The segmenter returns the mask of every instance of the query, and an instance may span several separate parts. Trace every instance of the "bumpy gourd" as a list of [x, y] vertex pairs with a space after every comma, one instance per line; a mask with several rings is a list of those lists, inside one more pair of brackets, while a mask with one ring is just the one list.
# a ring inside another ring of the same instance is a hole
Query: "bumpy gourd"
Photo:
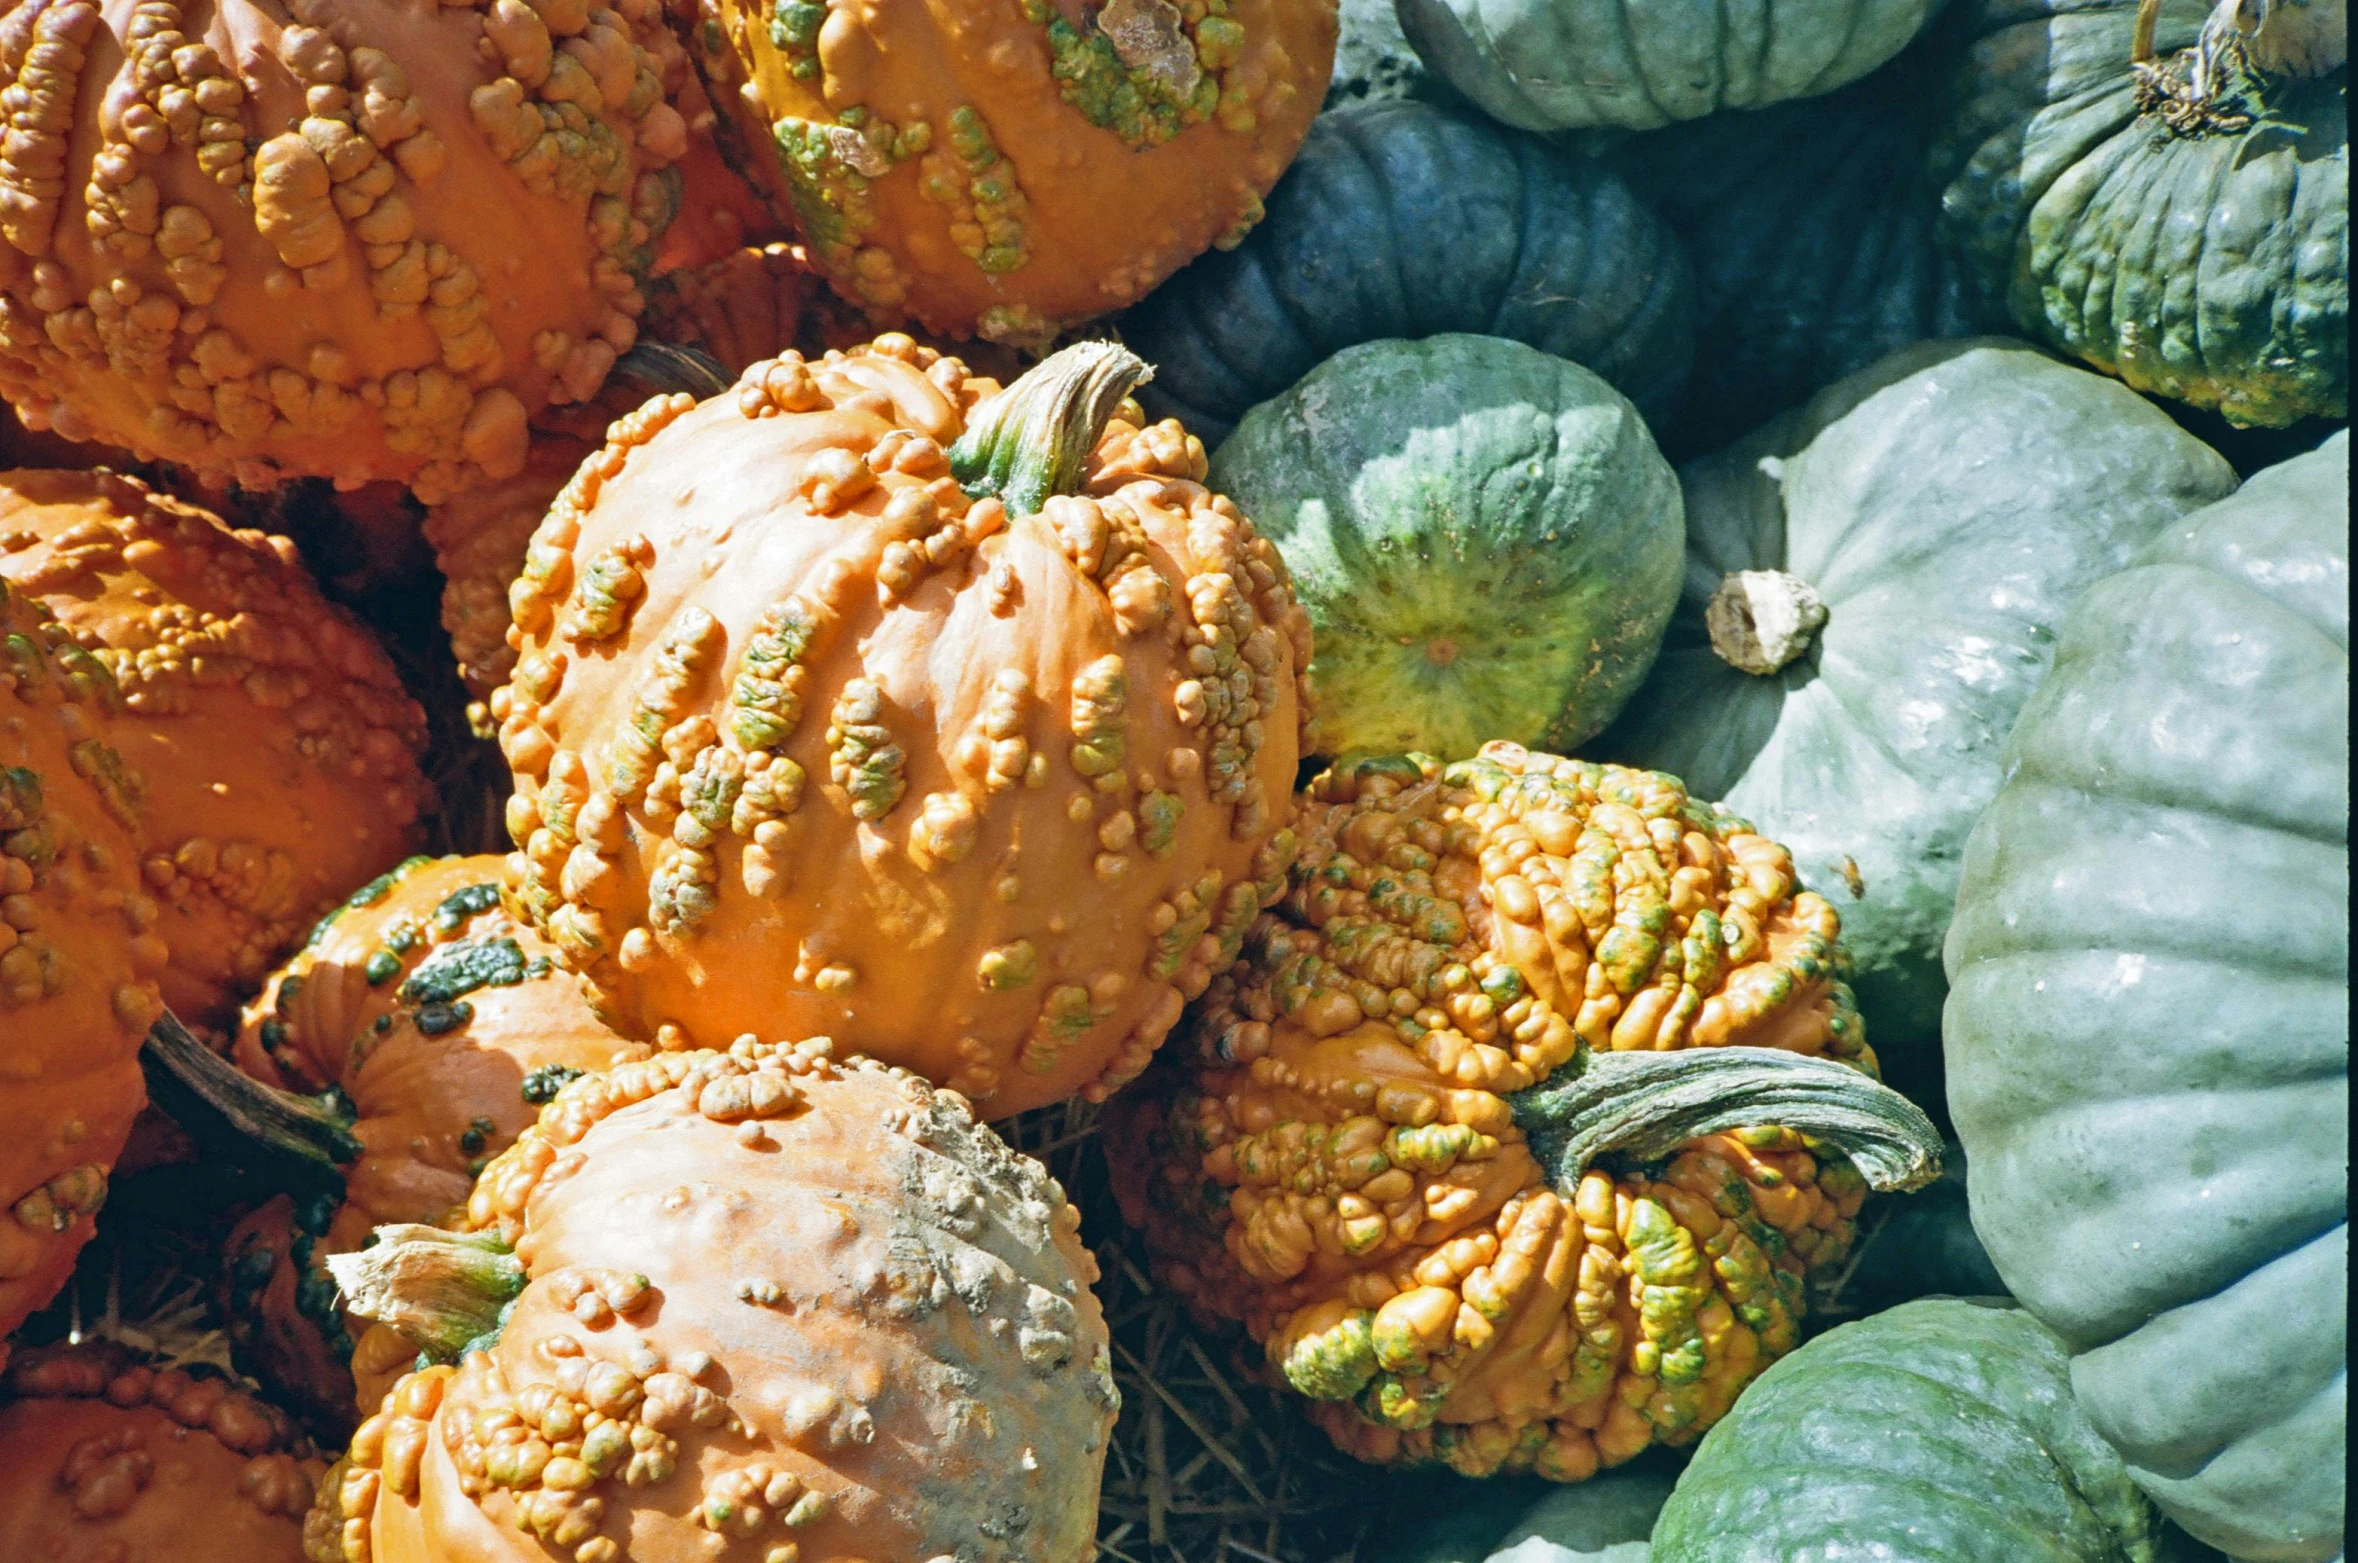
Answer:
[[1322, 102], [1338, 29], [1335, 0], [989, 0], [932, 0], [897, 7], [832, 8], [810, 1], [705, 0], [692, 45], [739, 163], [781, 213], [792, 212], [816, 262], [840, 292], [885, 325], [913, 318], [938, 334], [1030, 342], [1131, 303], [1208, 246], [1236, 242], [1251, 226]]
[[0, 388], [29, 423], [258, 487], [297, 475], [406, 481], [428, 498], [515, 472], [525, 458], [526, 419], [549, 402], [587, 399], [634, 335], [639, 277], [679, 198], [666, 166], [686, 150], [686, 126], [666, 101], [665, 78], [687, 69], [654, 0], [490, 0], [421, 7], [374, 0], [298, 0], [291, 13], [235, 0], [199, 12], [175, 0], [27, 0], [0, 23], [0, 109], [9, 124], [0, 180]]
[[504, 862], [495, 856], [412, 860], [353, 894], [247, 1008], [232, 1056], [263, 1084], [309, 1094], [335, 1088], [351, 1105], [359, 1156], [345, 1168], [342, 1201], [274, 1199], [238, 1226], [223, 1251], [232, 1325], [247, 1361], [329, 1424], [354, 1420], [354, 1377], [361, 1379], [360, 1412], [372, 1411], [388, 1382], [383, 1350], [352, 1359], [361, 1332], [339, 1307], [325, 1267], [328, 1255], [358, 1248], [377, 1224], [441, 1221], [463, 1207], [477, 1171], [524, 1130], [566, 1079], [645, 1052], [599, 1022], [581, 979], [557, 967], [546, 944], [501, 904]]
[[172, 1560], [176, 1563], [303, 1563], [302, 1522], [323, 1467], [278, 1411], [224, 1380], [142, 1363], [115, 1346], [94, 1344], [26, 1350], [11, 1366], [0, 1406], [0, 1538], [12, 1558], [27, 1560]]
[[106, 741], [107, 723], [120, 698], [105, 666], [78, 646], [37, 602], [0, 577], [0, 1337], [48, 1301], [67, 1276], [105, 1196], [108, 1175], [145, 1097], [136, 1056], [145, 1031], [163, 1007], [157, 983], [168, 959], [156, 904], [141, 885], [136, 830], [143, 783]]
[[492, 706], [519, 787], [508, 820], [523, 861], [522, 900], [556, 945], [645, 1033], [719, 1043], [751, 1027], [787, 1024], [908, 1066], [1002, 1114], [1083, 1091], [1099, 1097], [1135, 1074], [1283, 880], [1309, 636], [1280, 559], [1230, 501], [1205, 489], [1202, 446], [1179, 427], [1111, 416], [1140, 366], [1107, 343], [1069, 348], [1005, 392], [902, 336], [860, 352], [757, 363], [722, 397], [657, 399], [617, 424], [550, 511], [511, 599], [521, 659]]
[[112, 743], [146, 782], [141, 875], [162, 910], [157, 930], [172, 950], [163, 996], [186, 1023], [228, 1026], [237, 1004], [342, 892], [397, 862], [414, 843], [429, 789], [419, 767], [426, 727], [383, 649], [353, 617], [325, 601], [285, 540], [241, 529], [116, 474], [48, 471], [0, 474], [0, 574], [45, 603], [76, 641], [112, 672], [123, 705], [106, 726]]
[[376, 1249], [336, 1261], [345, 1289], [447, 1362], [406, 1376], [361, 1430], [308, 1527], [320, 1563], [436, 1563], [455, 1555], [494, 1560], [775, 1563], [856, 1557], [896, 1563], [952, 1557], [986, 1563], [1078, 1563], [1093, 1553], [1098, 1485], [1116, 1402], [1092, 1259], [1077, 1239], [1078, 1215], [1054, 1180], [973, 1121], [961, 1099], [868, 1059], [833, 1064], [826, 1040], [769, 1046], [745, 1037], [727, 1052], [669, 1053], [571, 1083], [476, 1185], [463, 1236], [389, 1227]]
[[1651, 1084], [1621, 1071], [1704, 1071], [1761, 1058], [1839, 1080], [1928, 1136], [1930, 1126], [1872, 1078], [1873, 1057], [1838, 972], [1838, 918], [1823, 898], [1797, 890], [1785, 850], [1686, 794], [1672, 778], [1494, 746], [1448, 768], [1417, 756], [1346, 761], [1316, 780], [1302, 811], [1304, 847], [1283, 900], [1253, 927], [1242, 963], [1214, 983], [1167, 1067], [1115, 1103], [1111, 1165], [1127, 1217], [1145, 1228], [1163, 1282], [1203, 1315], [1240, 1319], [1338, 1445], [1374, 1462], [1442, 1460], [1467, 1475], [1526, 1469], [1564, 1481], [1701, 1434], [1761, 1368], [1797, 1343], [1808, 1275], [1844, 1255], [1866, 1184], [1855, 1167], [1794, 1128], [1743, 1126], [1796, 1121], [1757, 1080], [1743, 1088], [1736, 1117], [1682, 1119], [1622, 1172], [1560, 1155], [1567, 1117], [1546, 1095], [1590, 1080], [1645, 1118]]

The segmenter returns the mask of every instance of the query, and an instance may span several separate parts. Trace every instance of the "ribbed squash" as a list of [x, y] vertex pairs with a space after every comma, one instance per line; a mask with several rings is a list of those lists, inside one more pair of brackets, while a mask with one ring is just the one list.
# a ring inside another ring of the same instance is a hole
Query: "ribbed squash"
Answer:
[[1026, 343], [1127, 305], [1213, 243], [1232, 243], [1250, 228], [1320, 105], [1331, 68], [1337, 26], [1335, 0], [929, 0], [905, 5], [831, 8], [810, 0], [773, 5], [716, 0], [695, 35], [695, 51], [738, 162], [782, 215], [791, 213], [815, 261], [840, 292], [882, 325], [913, 319], [941, 335]]
[[2072, 1384], [2094, 1425], [2121, 1449], [2132, 1475], [2183, 1527], [2239, 1558], [2321, 1563], [2344, 1549], [2348, 1247], [2348, 434], [2171, 526], [2138, 563], [2091, 589], [2063, 627], [2053, 671], [2024, 709], [2005, 750], [2006, 780], [1969, 843], [1947, 955], [1953, 988], [1945, 1017], [1951, 1104], [1972, 1164], [1973, 1220], [2008, 1287], [2070, 1347]]
[[620, 423], [550, 511], [512, 600], [523, 657], [492, 705], [519, 788], [508, 818], [528, 874], [521, 896], [553, 941], [641, 1029], [715, 1043], [782, 1020], [948, 1083], [999, 1115], [1085, 1091], [1100, 1096], [1135, 1074], [1283, 877], [1309, 636], [1279, 558], [1232, 503], [1205, 488], [1202, 447], [1174, 422], [1144, 427], [1112, 414], [1142, 366], [1105, 343], [1068, 349], [1005, 392], [903, 336], [860, 352], [757, 363], [721, 398], [656, 400]]
[[227, 1028], [237, 1005], [343, 891], [397, 863], [415, 842], [429, 790], [420, 770], [425, 721], [381, 647], [352, 616], [325, 601], [285, 540], [229, 527], [213, 515], [109, 472], [0, 473], [0, 574], [45, 603], [75, 640], [113, 673], [123, 708], [105, 725], [110, 741], [145, 782], [140, 870], [162, 913], [155, 929], [172, 950], [163, 996], [186, 1023]]
[[1093, 1555], [1099, 1475], [1115, 1410], [1107, 1334], [1089, 1285], [1098, 1275], [1059, 1185], [972, 1120], [962, 1100], [867, 1059], [832, 1064], [826, 1041], [774, 1046], [743, 1039], [726, 1053], [669, 1053], [571, 1083], [476, 1185], [464, 1237], [425, 1228], [386, 1228], [376, 1249], [336, 1261], [345, 1289], [382, 1318], [404, 1322], [438, 1362], [403, 1379], [361, 1430], [308, 1525], [316, 1563], [543, 1562], [975, 1559], [977, 1563], [1078, 1563]]
[[174, 0], [28, 0], [0, 24], [0, 74], [12, 125], [0, 173], [0, 387], [28, 422], [260, 488], [291, 476], [402, 480], [428, 499], [516, 471], [525, 458], [527, 418], [549, 402], [587, 399], [634, 336], [641, 274], [679, 199], [668, 165], [686, 149], [685, 124], [665, 100], [664, 78], [685, 68], [655, 0], [541, 0], [429, 6], [373, 0], [298, 0], [293, 13], [236, 0], [198, 10]]
[[[1797, 1344], [1808, 1276], [1843, 1257], [1866, 1188], [1930, 1181], [1930, 1125], [1872, 1077], [1873, 1057], [1838, 971], [1838, 918], [1827, 901], [1796, 889], [1785, 850], [1685, 793], [1673, 779], [1494, 745], [1451, 767], [1414, 757], [1345, 761], [1315, 781], [1302, 809], [1303, 849], [1283, 898], [1249, 933], [1244, 961], [1214, 984], [1167, 1067], [1115, 1103], [1110, 1161], [1126, 1217], [1145, 1231], [1162, 1282], [1202, 1315], [1239, 1320], [1341, 1448], [1372, 1462], [1442, 1461], [1469, 1476], [1516, 1469], [1575, 1482], [1657, 1443], [1691, 1442], [1764, 1366]], [[1909, 1145], [1897, 1169], [1779, 1086], [1802, 1076]]]

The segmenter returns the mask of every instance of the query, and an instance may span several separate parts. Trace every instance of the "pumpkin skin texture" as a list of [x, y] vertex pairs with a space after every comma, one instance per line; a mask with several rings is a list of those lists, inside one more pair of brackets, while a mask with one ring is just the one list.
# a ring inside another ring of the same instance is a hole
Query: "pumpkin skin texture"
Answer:
[[40, 604], [0, 577], [0, 857], [0, 892], [7, 897], [0, 941], [0, 1216], [0, 1338], [54, 1296], [90, 1235], [112, 1166], [146, 1097], [136, 1057], [146, 1029], [163, 1007], [157, 983], [169, 954], [156, 929], [160, 911], [138, 879], [137, 806], [145, 784], [105, 741], [106, 721], [119, 696], [104, 665], [80, 649]]
[[1235, 249], [1201, 257], [1123, 318], [1124, 340], [1157, 368], [1141, 399], [1160, 415], [1177, 416], [1216, 449], [1251, 406], [1277, 396], [1340, 350], [1374, 340], [1467, 332], [1509, 338], [1581, 364], [1606, 379], [1652, 418], [1674, 407], [1692, 361], [1693, 290], [1687, 262], [1666, 226], [1614, 175], [1470, 113], [1415, 103], [1378, 103], [1322, 114], [1269, 202], [1269, 216]]
[[[2225, 461], [2125, 389], [2017, 343], [1925, 343], [1847, 380], [1730, 448], [1686, 467], [1687, 563], [1677, 616], [1647, 685], [1595, 750], [1614, 760], [1671, 771], [1792, 849], [1801, 880], [1840, 905], [1856, 988], [1892, 1080], [1920, 1100], [1937, 1103], [1942, 940], [1952, 909], [1963, 842], [2001, 780], [2000, 749], [2016, 715], [2050, 663], [2055, 629], [2080, 591], [2124, 564], [2175, 518], [2230, 492], [2237, 480]], [[1813, 590], [1827, 617], [1774, 672], [1745, 672], [1716, 645], [1707, 619], [1726, 579], [1740, 571], [1780, 572]]]
[[429, 790], [420, 768], [425, 720], [381, 647], [351, 615], [327, 602], [284, 540], [230, 527], [211, 514], [112, 473], [47, 472], [0, 473], [0, 573], [41, 598], [80, 644], [113, 672], [124, 708], [108, 726], [114, 745], [146, 781], [141, 871], [162, 912], [156, 931], [173, 950], [163, 978], [165, 1000], [186, 1023], [228, 1029], [238, 1003], [343, 891], [398, 862], [414, 843]]
[[[1453, 767], [1410, 756], [1344, 762], [1315, 781], [1302, 809], [1303, 850], [1283, 899], [1253, 926], [1243, 962], [1215, 981], [1163, 1068], [1114, 1104], [1108, 1158], [1126, 1219], [1145, 1232], [1160, 1283], [1205, 1318], [1240, 1320], [1339, 1448], [1377, 1464], [1443, 1462], [1467, 1476], [1526, 1470], [1576, 1482], [1658, 1443], [1691, 1442], [1762, 1367], [1797, 1343], [1806, 1274], [1843, 1256], [1865, 1186], [1846, 1161], [1819, 1162], [1782, 1128], [1704, 1135], [1649, 1174], [1590, 1169], [1571, 1192], [1553, 1187], [1507, 1101], [1592, 1050], [1769, 1047], [1874, 1067], [1856, 1012], [1835, 974], [1839, 920], [1824, 899], [1795, 889], [1784, 850], [1687, 795], [1673, 779], [1495, 745]], [[1680, 1249], [1717, 1263], [1635, 1313], [1622, 1280], [1632, 1268], [1661, 1285]]]
[[620, 7], [427, 6], [414, 0], [306, 0], [298, 19], [244, 0], [214, 6], [193, 33], [178, 0], [51, 0], [15, 7], [0, 34], [0, 83], [25, 100], [0, 182], [8, 197], [0, 248], [0, 387], [27, 422], [261, 489], [294, 475], [407, 482], [425, 499], [516, 472], [525, 457], [527, 418], [550, 402], [586, 400], [633, 336], [640, 276], [679, 198], [667, 166], [686, 148], [686, 131], [662, 84], [685, 67], [655, 0], [623, 0]]
[[2171, 1519], [2237, 1558], [2323, 1563], [2343, 1548], [2346, 1429], [2347, 1204], [2348, 434], [2171, 526], [2137, 565], [2092, 588], [2064, 626], [2054, 670], [2024, 710], [2006, 747], [2007, 779], [1970, 841], [1947, 956], [1953, 986], [1946, 1017], [1951, 1103], [1973, 1166], [1973, 1220], [2007, 1285], [2072, 1348], [2072, 1383], [2092, 1419]]
[[1701, 13], [1629, 0], [1399, 0], [1402, 30], [1430, 68], [1484, 111], [1505, 123], [1540, 132], [1610, 126], [1641, 129], [1828, 92], [1864, 75], [1900, 51], [1938, 8], [1937, 0], [1776, 0], [1755, 9], [1721, 5]]
[[28, 1350], [12, 1364], [0, 1408], [0, 1544], [11, 1558], [30, 1560], [173, 1559], [177, 1563], [303, 1563], [302, 1521], [323, 1468], [278, 1411], [222, 1380], [149, 1367], [114, 1347], [92, 1344]]
[[817, 266], [879, 325], [914, 320], [938, 335], [1042, 343], [1059, 331], [1129, 304], [1214, 242], [1232, 242], [1250, 227], [1319, 108], [1332, 66], [1338, 19], [1334, 0], [1229, 0], [1218, 13], [1124, 0], [1112, 12], [1071, 0], [930, 0], [900, 6], [782, 12], [743, 0], [709, 0], [694, 49], [737, 162], [781, 215], [791, 214]]
[[1421, 751], [1464, 758], [1490, 738], [1568, 749], [1607, 725], [1644, 678], [1677, 597], [1682, 511], [1677, 482], [1633, 406], [1590, 371], [1505, 339], [1446, 335], [1415, 342], [1379, 341], [1339, 352], [1284, 395], [1254, 409], [1215, 456], [1210, 482], [1235, 497], [1282, 553], [1315, 630], [1324, 753]]
[[[772, 1048], [746, 1039], [727, 1053], [666, 1054], [571, 1083], [477, 1184], [468, 1225], [501, 1233], [520, 1257], [522, 1288], [489, 1348], [405, 1378], [358, 1433], [314, 1530], [360, 1529], [375, 1563], [522, 1560], [599, 1559], [972, 1558], [981, 1563], [1077, 1563], [1092, 1553], [1099, 1475], [1116, 1405], [1105, 1326], [1089, 1284], [1098, 1276], [1059, 1185], [972, 1120], [962, 1100], [867, 1059], [831, 1064], [824, 1041]], [[508, 1417], [529, 1425], [528, 1441], [497, 1441]], [[613, 1434], [583, 1427], [591, 1410], [615, 1417]]]
[[1100, 1097], [1135, 1074], [1283, 878], [1309, 634], [1277, 555], [1231, 502], [1205, 489], [1202, 447], [1173, 423], [1064, 429], [1079, 477], [1035, 516], [965, 495], [945, 455], [998, 389], [901, 335], [859, 352], [757, 363], [721, 398], [656, 400], [621, 422], [552, 508], [512, 599], [522, 660], [492, 706], [519, 788], [508, 821], [523, 854], [525, 906], [640, 1034], [721, 1042], [775, 1019], [915, 1069], [1002, 1115], [1081, 1092]]
[[1703, 1442], [1660, 1515], [1652, 1536], [1652, 1563], [1791, 1563], [1795, 1560], [1869, 1555], [1902, 1563], [2162, 1563], [2173, 1556], [2154, 1512], [2073, 1397], [2065, 1347], [2029, 1314], [1995, 1301], [1941, 1298], [1914, 1302], [1830, 1331], [1773, 1366]]
[[[2025, 333], [2121, 378], [2137, 389], [2220, 410], [2235, 424], [2284, 425], [2308, 415], [2347, 415], [2348, 252], [2346, 71], [2264, 77], [2244, 101], [2254, 120], [2247, 128], [2178, 135], [2139, 110], [2131, 59], [2137, 0], [2026, 6], [1969, 0], [1952, 20], [1969, 45], [1958, 64], [1931, 162], [1949, 221], [1989, 310], [2005, 314]], [[2211, 7], [2200, 0], [2165, 0], [2154, 39], [2165, 62], [2193, 43]]]

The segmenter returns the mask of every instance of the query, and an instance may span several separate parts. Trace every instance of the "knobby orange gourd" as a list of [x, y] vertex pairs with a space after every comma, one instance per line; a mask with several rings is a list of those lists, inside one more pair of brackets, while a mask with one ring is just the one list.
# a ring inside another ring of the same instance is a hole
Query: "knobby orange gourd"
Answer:
[[790, 1563], [834, 1560], [1077, 1563], [1093, 1554], [1098, 1483], [1116, 1403], [1092, 1260], [1077, 1238], [1078, 1215], [1054, 1180], [973, 1121], [963, 1100], [867, 1058], [836, 1064], [826, 1039], [770, 1046], [745, 1037], [726, 1052], [667, 1053], [572, 1082], [477, 1183], [462, 1235], [419, 1227], [385, 1228], [376, 1247], [333, 1262], [359, 1309], [403, 1327], [437, 1363], [404, 1377], [356, 1435], [306, 1527], [316, 1563], [537, 1563], [553, 1555], [582, 1563]]
[[960, 1090], [996, 1116], [1081, 1092], [1099, 1098], [1136, 1073], [1283, 881], [1310, 647], [1281, 560], [1230, 502], [1202, 487], [1203, 449], [1178, 426], [1115, 411], [1144, 366], [1108, 343], [1083, 344], [1044, 363], [1006, 392], [903, 336], [860, 351], [755, 364], [724, 397], [658, 399], [619, 423], [549, 512], [512, 599], [519, 664], [491, 707], [519, 787], [508, 820], [523, 859], [522, 900], [566, 958], [592, 977], [640, 1034], [712, 1043], [775, 1024], [825, 1034]]

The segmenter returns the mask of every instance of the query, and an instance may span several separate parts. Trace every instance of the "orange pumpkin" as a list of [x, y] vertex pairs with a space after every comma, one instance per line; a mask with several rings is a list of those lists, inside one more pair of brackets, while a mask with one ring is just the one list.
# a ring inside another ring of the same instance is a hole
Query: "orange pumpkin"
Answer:
[[[476, 1172], [527, 1127], [564, 1079], [646, 1051], [614, 1034], [595, 1017], [580, 979], [555, 967], [545, 944], [503, 907], [501, 858], [412, 859], [352, 896], [246, 1010], [232, 1057], [263, 1084], [310, 1094], [334, 1088], [350, 1100], [360, 1155], [346, 1167], [343, 1201], [276, 1198], [240, 1222], [225, 1248], [226, 1310], [246, 1361], [325, 1424], [349, 1427], [355, 1415], [354, 1327], [339, 1308], [325, 1266], [328, 1256], [359, 1247], [376, 1224], [441, 1221], [463, 1208]], [[381, 1398], [392, 1362], [364, 1355], [358, 1364], [363, 1411]]]
[[91, 1233], [111, 1169], [145, 1098], [137, 1057], [143, 1034], [163, 1007], [156, 982], [168, 958], [156, 904], [140, 884], [136, 829], [143, 782], [105, 739], [118, 695], [105, 665], [79, 648], [37, 601], [0, 577], [0, 1338], [55, 1294]]
[[815, 260], [841, 293], [882, 324], [913, 318], [937, 334], [1040, 343], [1060, 330], [1126, 306], [1210, 245], [1236, 243], [1254, 222], [1320, 106], [1332, 66], [1338, 24], [1335, 0], [931, 0], [901, 5], [826, 6], [815, 0], [715, 0], [690, 38], [736, 160], [782, 214], [791, 213]]
[[106, 732], [146, 784], [141, 872], [163, 911], [157, 930], [172, 950], [163, 995], [185, 1022], [227, 1025], [237, 1004], [343, 890], [396, 863], [413, 844], [428, 789], [419, 767], [425, 723], [380, 646], [353, 618], [324, 600], [283, 539], [230, 528], [212, 515], [109, 472], [0, 473], [0, 574], [45, 603], [75, 640], [111, 671], [123, 698]]
[[298, 475], [409, 482], [427, 499], [519, 470], [529, 417], [547, 403], [588, 399], [635, 333], [640, 280], [679, 197], [669, 166], [686, 148], [686, 129], [664, 89], [685, 67], [655, 0], [510, 0], [434, 5], [412, 0], [296, 0], [292, 10], [235, 0], [195, 10], [176, 0], [26, 0], [0, 22], [0, 84], [12, 118], [0, 179], [0, 383], [28, 427], [102, 441], [258, 488]]
[[386, 1228], [375, 1248], [335, 1261], [338, 1278], [363, 1310], [402, 1325], [440, 1363], [405, 1377], [360, 1430], [308, 1527], [326, 1557], [383, 1563], [496, 1563], [960, 1559], [1073, 1563], [1093, 1555], [1099, 1477], [1116, 1404], [1093, 1261], [1077, 1239], [1078, 1215], [1054, 1180], [972, 1120], [964, 1101], [868, 1059], [833, 1064], [828, 1042], [762, 1045], [747, 1037], [727, 1051], [665, 1054], [571, 1083], [476, 1185], [464, 1237], [427, 1228]]
[[492, 706], [519, 789], [508, 809], [531, 915], [641, 1033], [712, 1043], [781, 1023], [909, 1067], [1003, 1115], [1077, 1092], [1100, 1098], [1136, 1073], [1282, 881], [1310, 648], [1282, 561], [1229, 501], [1203, 488], [1203, 448], [1177, 426], [1112, 415], [1143, 365], [1106, 343], [1068, 349], [1005, 391], [897, 335], [856, 353], [755, 364], [724, 397], [657, 399], [617, 425], [552, 508], [512, 597], [520, 662]]

